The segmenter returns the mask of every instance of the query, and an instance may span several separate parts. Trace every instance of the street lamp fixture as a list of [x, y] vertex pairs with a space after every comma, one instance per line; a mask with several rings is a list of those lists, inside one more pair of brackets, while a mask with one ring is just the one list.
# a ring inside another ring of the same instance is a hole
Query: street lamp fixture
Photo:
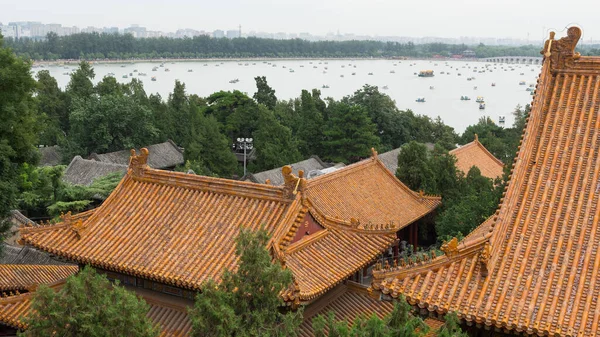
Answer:
[[245, 150], [250, 150], [250, 152], [253, 148], [253, 139], [251, 138], [237, 138], [237, 148], [238, 150], [243, 149], [244, 153], [244, 176], [246, 176], [247, 170], [246, 171], [247, 155], [247, 151]]

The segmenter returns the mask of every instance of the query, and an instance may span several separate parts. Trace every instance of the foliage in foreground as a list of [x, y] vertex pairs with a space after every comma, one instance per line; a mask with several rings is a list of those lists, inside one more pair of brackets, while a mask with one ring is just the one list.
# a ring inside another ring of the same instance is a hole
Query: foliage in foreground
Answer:
[[97, 274], [93, 268], [86, 266], [78, 275], [70, 276], [63, 287], [56, 291], [42, 284], [33, 295], [31, 314], [24, 319], [28, 326], [27, 330], [18, 334], [22, 337], [77, 336], [119, 337], [123, 336], [142, 337], [154, 337], [159, 335], [159, 330], [146, 315], [150, 307], [133, 293], [120, 286], [111, 284], [103, 275]]
[[284, 312], [282, 299], [279, 294], [283, 290], [290, 286], [292, 281], [291, 271], [282, 269], [281, 265], [273, 261], [266, 248], [270, 237], [264, 229], [255, 232], [250, 229], [241, 228], [236, 241], [236, 254], [239, 258], [237, 272], [226, 271], [218, 284], [214, 281], [210, 281], [203, 285], [201, 292], [197, 295], [195, 305], [189, 312], [193, 328], [192, 336], [200, 337], [219, 336], [234, 336], [238, 337], [251, 336], [296, 336], [298, 327], [302, 322], [302, 309], [295, 312]]
[[312, 325], [314, 330], [315, 337], [365, 337], [369, 336], [378, 337], [417, 337], [426, 333], [430, 328], [421, 319], [410, 314], [410, 306], [405, 300], [402, 295], [395, 304], [392, 312], [382, 319], [375, 314], [367, 318], [364, 316], [360, 316], [355, 319], [349, 327], [349, 322], [344, 320], [337, 321], [333, 312], [329, 312], [326, 316], [320, 315], [313, 319]]

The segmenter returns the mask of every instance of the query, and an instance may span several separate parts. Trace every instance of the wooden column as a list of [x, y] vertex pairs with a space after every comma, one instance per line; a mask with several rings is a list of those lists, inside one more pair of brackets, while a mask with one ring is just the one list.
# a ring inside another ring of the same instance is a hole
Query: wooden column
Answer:
[[415, 253], [417, 251], [418, 243], [418, 224], [419, 223], [415, 222], [410, 226], [413, 226], [413, 245]]

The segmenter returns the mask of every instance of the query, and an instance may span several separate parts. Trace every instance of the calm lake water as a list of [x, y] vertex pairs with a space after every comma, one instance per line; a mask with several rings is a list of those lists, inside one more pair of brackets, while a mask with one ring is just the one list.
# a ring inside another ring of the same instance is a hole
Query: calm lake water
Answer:
[[[460, 133], [469, 125], [476, 123], [481, 116], [489, 116], [497, 123], [502, 115], [506, 117], [505, 126], [510, 127], [513, 122], [512, 112], [517, 104], [524, 105], [530, 103], [533, 97], [526, 89], [535, 82], [540, 70], [539, 65], [501, 64], [457, 61], [401, 60], [291, 60], [243, 61], [202, 61], [166, 63], [161, 68], [159, 62], [114, 63], [94, 64], [95, 83], [111, 72], [122, 83], [129, 82], [132, 76], [142, 80], [147, 93], [159, 93], [165, 100], [172, 90], [176, 79], [185, 83], [187, 92], [207, 96], [219, 90], [239, 90], [251, 95], [256, 91], [254, 77], [266, 76], [270, 86], [274, 88], [279, 99], [287, 99], [299, 97], [302, 89], [320, 88], [323, 96], [338, 99], [351, 94], [366, 84], [378, 86], [380, 90], [393, 98], [400, 109], [410, 109], [419, 114], [427, 115], [433, 118], [440, 116], [444, 122]], [[75, 65], [46, 65], [46, 69], [55, 77], [63, 89], [70, 79], [67, 74], [75, 69]], [[422, 70], [433, 70], [435, 77], [419, 77], [415, 74]], [[485, 98], [485, 109], [481, 110], [476, 102], [477, 95]], [[425, 103], [416, 102], [417, 97], [425, 97]], [[471, 101], [461, 101], [461, 96], [469, 96]], [[238, 83], [228, 83], [234, 79], [239, 79]], [[519, 85], [522, 80], [527, 85]], [[330, 88], [321, 88], [324, 84]], [[156, 81], [150, 80], [155, 75]], [[146, 76], [138, 75], [146, 72]]]

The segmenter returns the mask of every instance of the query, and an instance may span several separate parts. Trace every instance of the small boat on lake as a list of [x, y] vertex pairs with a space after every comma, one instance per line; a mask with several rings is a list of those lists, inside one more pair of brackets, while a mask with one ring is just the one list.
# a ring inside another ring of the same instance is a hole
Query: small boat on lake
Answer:
[[471, 100], [471, 98], [467, 96], [461, 96], [461, 101], [467, 101]]
[[386, 86], [385, 84], [382, 88], [383, 90], [387, 90], [388, 88], [387, 84]]
[[484, 102], [484, 98], [483, 96], [479, 96], [476, 98], [476, 102], [478, 103], [482, 103]]
[[188, 72], [193, 72], [193, 69], [188, 69]]
[[420, 71], [418, 75], [420, 77], [433, 77], [434, 75], [434, 74], [433, 70], [422, 70], [424, 71]]
[[485, 103], [480, 103], [479, 106], [480, 111], [481, 110], [485, 109]]
[[369, 75], [373, 75], [373, 73], [371, 72], [369, 73], [367, 74]]
[[154, 76], [152, 77], [151, 78], [152, 81], [156, 81], [158, 79]]
[[327, 89], [330, 87], [328, 85], [324, 85], [323, 84], [322, 89]]
[[418, 97], [416, 100], [416, 102], [425, 102], [425, 98], [423, 97]]

